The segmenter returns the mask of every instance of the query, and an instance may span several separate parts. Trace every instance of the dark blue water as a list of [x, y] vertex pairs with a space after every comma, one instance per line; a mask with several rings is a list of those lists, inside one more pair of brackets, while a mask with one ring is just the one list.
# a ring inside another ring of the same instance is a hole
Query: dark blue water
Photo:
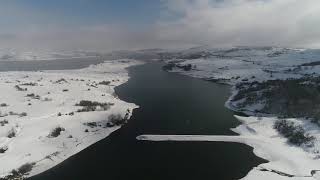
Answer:
[[130, 80], [126, 83], [116, 88], [116, 92], [122, 100], [138, 104], [140, 108], [134, 111], [129, 123], [103, 140], [93, 145], [51, 169], [30, 179], [35, 180], [85, 180], [92, 179], [123, 180], [175, 180], [179, 179], [188, 180], [219, 180], [238, 179], [245, 176], [253, 167], [265, 161], [253, 155], [252, 148], [245, 145], [234, 143], [210, 142], [153, 142], [137, 141], [136, 136], [143, 134], [213, 134], [235, 135], [229, 129], [236, 126], [240, 123], [233, 117], [233, 113], [223, 106], [229, 95], [229, 86], [221, 85], [172, 73], [168, 73], [161, 70], [162, 63], [151, 63], [129, 68]]

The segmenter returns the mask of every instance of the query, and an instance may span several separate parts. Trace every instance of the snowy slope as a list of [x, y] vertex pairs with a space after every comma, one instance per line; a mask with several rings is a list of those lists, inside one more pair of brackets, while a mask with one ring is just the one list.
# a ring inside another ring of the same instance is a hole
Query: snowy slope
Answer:
[[319, 68], [320, 54], [320, 50], [304, 49], [293, 49], [273, 47], [256, 48], [242, 47], [227, 49], [210, 49], [206, 47], [205, 49], [194, 49], [182, 51], [180, 54], [184, 54], [171, 59], [167, 60], [168, 63], [173, 62], [179, 65], [192, 65], [193, 69], [186, 71], [180, 68], [175, 68], [170, 71], [177, 72], [195, 77], [211, 80], [218, 80], [230, 84], [246, 81], [263, 81], [273, 79], [278, 79], [299, 78], [305, 75], [315, 73], [320, 74]]

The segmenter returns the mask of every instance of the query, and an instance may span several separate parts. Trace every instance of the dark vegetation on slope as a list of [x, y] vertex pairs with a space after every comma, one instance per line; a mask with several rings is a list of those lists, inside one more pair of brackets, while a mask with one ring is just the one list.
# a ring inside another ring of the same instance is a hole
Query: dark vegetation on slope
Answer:
[[53, 138], [57, 137], [62, 133], [60, 132], [65, 131], [65, 128], [61, 127], [57, 127], [55, 128], [50, 132], [48, 136], [49, 138]]
[[196, 68], [191, 65], [191, 64], [182, 65], [171, 62], [163, 66], [163, 70], [168, 71], [170, 71], [176, 68], [177, 69], [181, 69], [185, 71], [189, 71], [193, 69], [194, 68]]
[[125, 124], [129, 119], [130, 114], [130, 110], [128, 108], [127, 111], [124, 117], [123, 117], [119, 114], [111, 114], [108, 118], [107, 128], [108, 127], [119, 126]]
[[111, 109], [109, 108], [115, 104], [113, 103], [102, 103], [94, 101], [82, 100], [80, 102], [75, 105], [78, 106], [82, 106], [82, 109], [77, 110], [77, 112], [85, 112], [96, 111], [97, 107], [99, 107], [103, 110], [105, 111], [109, 109]]
[[25, 164], [24, 164], [17, 169], [12, 170], [10, 174], [4, 177], [0, 178], [0, 180], [22, 180], [26, 178], [24, 176], [28, 175], [28, 174], [32, 169], [35, 165], [37, 163], [27, 163]]
[[315, 138], [316, 137], [311, 136], [305, 132], [305, 130], [299, 125], [295, 125], [294, 123], [287, 120], [279, 120], [277, 121], [276, 121], [273, 127], [281, 134], [288, 139], [288, 142], [292, 144], [300, 146], [303, 145], [309, 146], [313, 146], [313, 145]]
[[[236, 85], [236, 89], [238, 92], [230, 101], [235, 105], [237, 109], [248, 109], [258, 103], [261, 102], [266, 105], [262, 108], [253, 113], [274, 114], [284, 118], [292, 117], [293, 118], [311, 118], [315, 122], [320, 123], [320, 77], [307, 77], [300, 79], [278, 80], [271, 80], [264, 82], [251, 82], [243, 83]], [[239, 102], [236, 105], [235, 102]]]
[[[297, 118], [308, 119], [320, 126], [320, 77], [313, 77], [309, 76], [299, 79], [277, 80], [271, 80], [264, 82], [248, 82], [237, 84], [235, 88], [238, 92], [232, 97], [231, 102], [235, 109], [242, 111], [245, 110], [250, 112], [255, 115], [268, 114], [276, 115], [280, 118]], [[288, 143], [299, 146], [303, 146], [312, 147], [316, 138], [306, 133], [302, 126], [297, 125], [290, 121], [281, 119], [276, 121], [273, 127], [282, 135], [288, 139]], [[258, 110], [256, 105], [259, 103], [263, 104]]]

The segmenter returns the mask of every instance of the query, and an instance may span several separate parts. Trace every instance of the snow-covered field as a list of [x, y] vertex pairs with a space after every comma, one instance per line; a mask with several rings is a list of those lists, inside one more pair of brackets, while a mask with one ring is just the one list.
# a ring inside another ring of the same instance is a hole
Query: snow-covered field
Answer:
[[[170, 72], [177, 72], [194, 77], [210, 80], [218, 80], [225, 83], [234, 84], [241, 82], [263, 81], [267, 80], [278, 79], [299, 78], [306, 75], [320, 74], [319, 61], [320, 63], [320, 50], [308, 49], [294, 49], [271, 47], [261, 47], [256, 48], [242, 47], [227, 49], [209, 49], [201, 47], [203, 48], [182, 51], [183, 54], [166, 62], [177, 62], [176, 64], [184, 66], [185, 65], [191, 65], [192, 69], [187, 71], [180, 68], [173, 68]], [[193, 56], [197, 56], [197, 58], [193, 58]]]
[[129, 79], [126, 68], [130, 66], [142, 63], [134, 60], [119, 60], [115, 61], [105, 61], [105, 63], [78, 70], [36, 71], [38, 72], [0, 72], [0, 88], [2, 96], [0, 98], [0, 177], [10, 174], [13, 170], [25, 176], [31, 176], [44, 171], [54, 166], [94, 143], [106, 137], [112, 132], [118, 129], [131, 115], [133, 109], [138, 107], [136, 105], [122, 101], [114, 94], [114, 87], [124, 83]]

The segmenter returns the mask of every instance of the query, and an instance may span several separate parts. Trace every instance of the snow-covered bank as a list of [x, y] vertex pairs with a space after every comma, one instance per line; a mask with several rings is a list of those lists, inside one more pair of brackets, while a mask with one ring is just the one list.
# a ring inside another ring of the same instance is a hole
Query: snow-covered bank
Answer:
[[[225, 104], [226, 107], [235, 111], [244, 113], [251, 116], [260, 116], [258, 117], [236, 117], [244, 123], [233, 130], [241, 135], [240, 137], [226, 137], [220, 136], [211, 137], [151, 136], [140, 136], [139, 139], [166, 140], [206, 140], [221, 141], [221, 137], [225, 141], [240, 142], [253, 146], [257, 155], [271, 161], [252, 170], [245, 179], [296, 179], [301, 179], [316, 178], [317, 174], [312, 171], [320, 168], [318, 163], [320, 147], [319, 148], [320, 133], [318, 119], [318, 96], [319, 92], [318, 81], [320, 74], [320, 51], [316, 49], [296, 49], [273, 47], [240, 47], [221, 49], [216, 49], [205, 46], [202, 47], [185, 50], [170, 56], [166, 59], [167, 65], [163, 68], [170, 72], [177, 72], [186, 75], [211, 81], [220, 83], [224, 83], [232, 85], [232, 94], [229, 99]], [[299, 131], [292, 129], [289, 131], [295, 132], [299, 132], [300, 137], [314, 139], [314, 147], [308, 147], [304, 145], [298, 147], [286, 142], [292, 137], [286, 139], [273, 128], [274, 124], [278, 119], [274, 116], [285, 117], [297, 117], [294, 119], [288, 119], [284, 120], [294, 124], [292, 127], [298, 127]], [[258, 118], [262, 116], [270, 118]], [[311, 173], [314, 174], [311, 178]]]
[[315, 179], [320, 179], [320, 174], [316, 172], [320, 169], [319, 155], [320, 147], [319, 141], [320, 137], [320, 128], [314, 126], [308, 122], [295, 119], [287, 119], [303, 126], [312, 135], [316, 137], [315, 146], [308, 148], [309, 147], [302, 148], [288, 144], [287, 139], [281, 136], [273, 127], [273, 123], [278, 119], [269, 117], [268, 118], [246, 117], [234, 116], [240, 120], [243, 124], [232, 130], [241, 135], [239, 136], [214, 136], [192, 135], [142, 135], [137, 137], [138, 140], [157, 141], [211, 141], [234, 142], [246, 144], [254, 148], [254, 154], [267, 160], [270, 162], [258, 166], [251, 170], [247, 176], [242, 179], [245, 180], [255, 180], [259, 179], [274, 180], [281, 180], [292, 179], [296, 180]]
[[[178, 55], [172, 57], [165, 62], [175, 64], [167, 70], [171, 72], [176, 72], [190, 76], [224, 83], [233, 84], [244, 82], [251, 82], [256, 81], [260, 82], [268, 80], [296, 78], [300, 78], [306, 75], [320, 74], [319, 64], [320, 51], [313, 49], [296, 49], [273, 47], [239, 47], [220, 49], [205, 47], [200, 47], [179, 52]], [[190, 68], [184, 68], [188, 66]]]
[[9, 174], [14, 170], [15, 175], [31, 176], [47, 170], [94, 143], [106, 137], [112, 132], [118, 129], [131, 115], [133, 109], [138, 107], [136, 105], [122, 101], [114, 94], [114, 87], [124, 83], [129, 79], [126, 68], [133, 65], [141, 64], [141, 62], [130, 60], [118, 60], [116, 61], [106, 61], [105, 63], [78, 70], [69, 70], [26, 72], [0, 72], [0, 90], [2, 94], [0, 100], [0, 176], [5, 176]]

